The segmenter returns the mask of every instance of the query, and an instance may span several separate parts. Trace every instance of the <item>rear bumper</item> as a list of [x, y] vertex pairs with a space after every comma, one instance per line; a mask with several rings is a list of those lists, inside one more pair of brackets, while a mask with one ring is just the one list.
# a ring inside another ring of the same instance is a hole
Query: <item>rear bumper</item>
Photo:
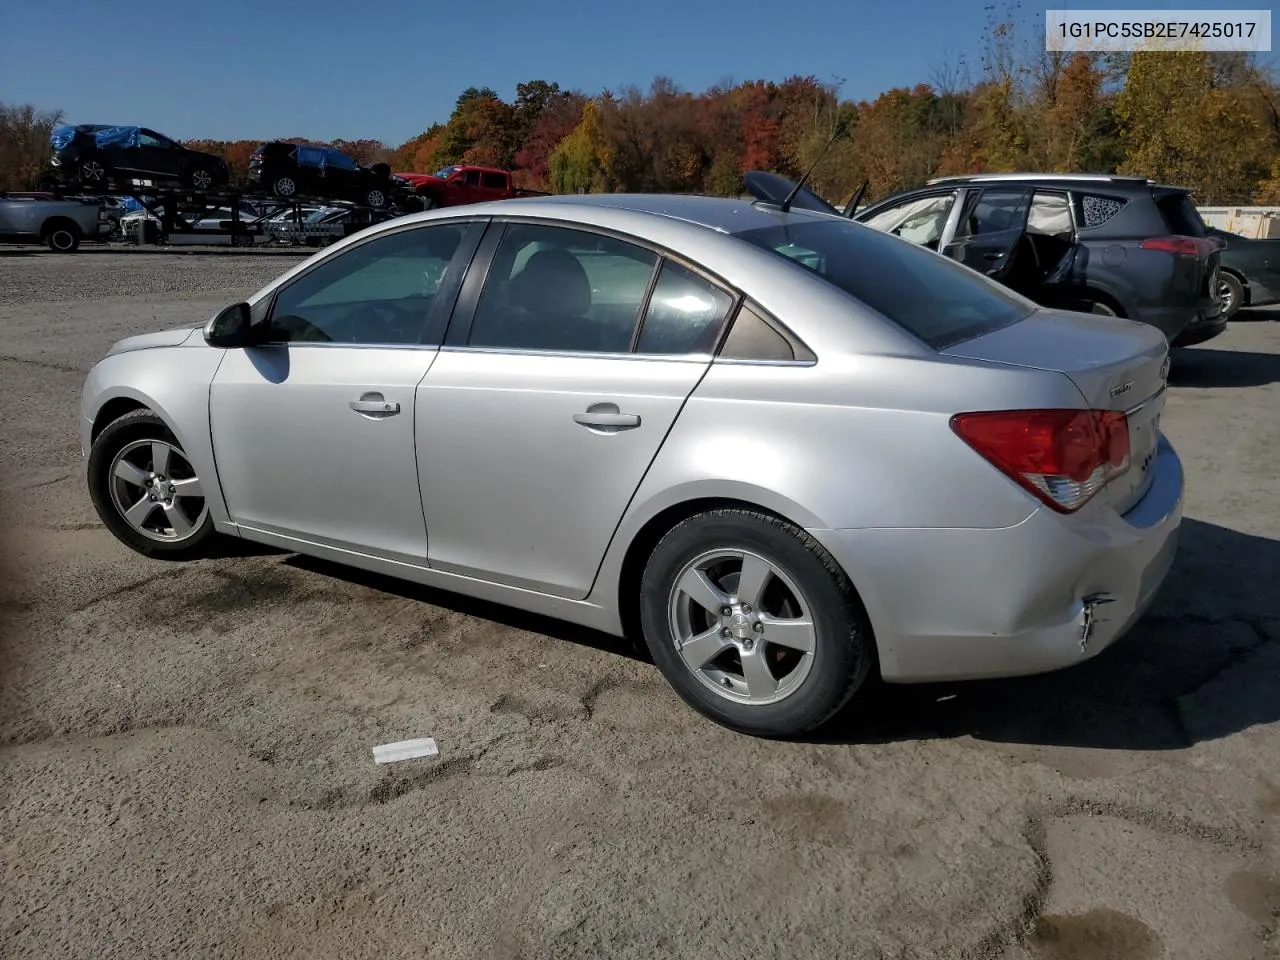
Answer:
[[1206, 342], [1224, 332], [1228, 324], [1228, 317], [1224, 314], [1220, 313], [1213, 317], [1199, 317], [1189, 325], [1176, 337], [1171, 342], [1171, 346], [1177, 348], [1190, 346]]
[[[862, 595], [874, 627], [884, 680], [903, 683], [1015, 676], [1056, 670], [1091, 658], [1125, 634], [1153, 600], [1173, 561], [1182, 517], [1184, 479], [1180, 457], [1164, 437], [1158, 445], [1155, 479], [1143, 499], [1123, 516], [1108, 508], [1084, 511], [1090, 516], [1063, 516], [1043, 507], [1015, 526], [999, 529], [898, 529], [812, 531], [844, 565]], [[1106, 601], [1086, 614], [1096, 600]]]

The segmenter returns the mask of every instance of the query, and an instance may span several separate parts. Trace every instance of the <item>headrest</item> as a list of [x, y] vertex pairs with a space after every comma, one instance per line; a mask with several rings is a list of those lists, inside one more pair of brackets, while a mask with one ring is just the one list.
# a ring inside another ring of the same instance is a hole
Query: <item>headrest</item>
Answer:
[[537, 315], [582, 316], [590, 311], [592, 302], [590, 282], [579, 261], [566, 251], [553, 249], [536, 252], [527, 262], [523, 270], [512, 279], [508, 288], [508, 303]]

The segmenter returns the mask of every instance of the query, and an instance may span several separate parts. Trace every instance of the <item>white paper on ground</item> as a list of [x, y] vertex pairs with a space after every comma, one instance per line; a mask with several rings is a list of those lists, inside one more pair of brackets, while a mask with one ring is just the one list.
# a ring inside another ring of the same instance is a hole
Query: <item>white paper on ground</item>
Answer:
[[433, 738], [421, 738], [380, 745], [373, 747], [375, 763], [382, 764], [420, 757], [437, 755], [439, 751], [436, 743]]

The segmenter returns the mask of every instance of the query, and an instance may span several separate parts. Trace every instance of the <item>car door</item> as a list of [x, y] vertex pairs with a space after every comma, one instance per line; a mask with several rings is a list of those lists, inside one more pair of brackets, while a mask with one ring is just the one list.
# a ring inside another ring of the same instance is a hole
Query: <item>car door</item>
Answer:
[[947, 255], [996, 280], [1012, 279], [1026, 255], [1026, 248], [1022, 241], [1026, 226], [1032, 191], [1030, 187], [1019, 185], [999, 185], [967, 190], [963, 208], [951, 234], [943, 238], [942, 251]]
[[505, 199], [509, 192], [510, 180], [507, 174], [496, 172], [480, 172], [479, 192], [484, 200], [490, 200]]
[[151, 130], [143, 129], [139, 131], [139, 146], [126, 152], [129, 168], [139, 173], [170, 178], [179, 176], [182, 153], [174, 142]]
[[417, 564], [425, 563], [427, 542], [414, 451], [415, 389], [434, 360], [447, 314], [467, 263], [483, 230], [483, 223], [454, 222], [407, 226], [346, 248], [289, 281], [273, 296], [260, 346], [228, 351], [211, 385], [210, 416], [217, 471], [229, 515], [237, 524], [271, 533]]
[[417, 391], [417, 444], [424, 514], [430, 531], [429, 558], [432, 568], [570, 598], [585, 598], [620, 518], [689, 394], [704, 374], [735, 297], [701, 274], [629, 241], [574, 228], [517, 222], [493, 225], [469, 273], [443, 349]]

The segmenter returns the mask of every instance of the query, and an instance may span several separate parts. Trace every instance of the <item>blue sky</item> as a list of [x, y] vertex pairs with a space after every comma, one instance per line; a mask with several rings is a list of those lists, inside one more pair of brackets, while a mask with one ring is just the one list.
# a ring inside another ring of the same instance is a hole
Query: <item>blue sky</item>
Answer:
[[[754, 0], [554, 0], [550, 3], [462, 0], [409, 3], [396, 0], [221, 0], [197, 4], [181, 0], [59, 0], [54, 4], [5, 0], [0, 3], [0, 98], [64, 111], [69, 122], [140, 123], [177, 138], [378, 138], [394, 145], [447, 117], [458, 94], [468, 86], [490, 86], [508, 100], [520, 80], [543, 79], [592, 93], [668, 75], [683, 89], [699, 90], [723, 80], [774, 79], [796, 74], [843, 80], [842, 96], [871, 99], [887, 88], [926, 81], [935, 65], [963, 51], [976, 71], [984, 23], [984, 0], [806, 0], [800, 3]], [[1088, 0], [1052, 0], [1045, 4], [1022, 4], [1031, 16], [1045, 8], [1211, 8], [1227, 4]], [[1257, 0], [1229, 5], [1258, 8]]]

